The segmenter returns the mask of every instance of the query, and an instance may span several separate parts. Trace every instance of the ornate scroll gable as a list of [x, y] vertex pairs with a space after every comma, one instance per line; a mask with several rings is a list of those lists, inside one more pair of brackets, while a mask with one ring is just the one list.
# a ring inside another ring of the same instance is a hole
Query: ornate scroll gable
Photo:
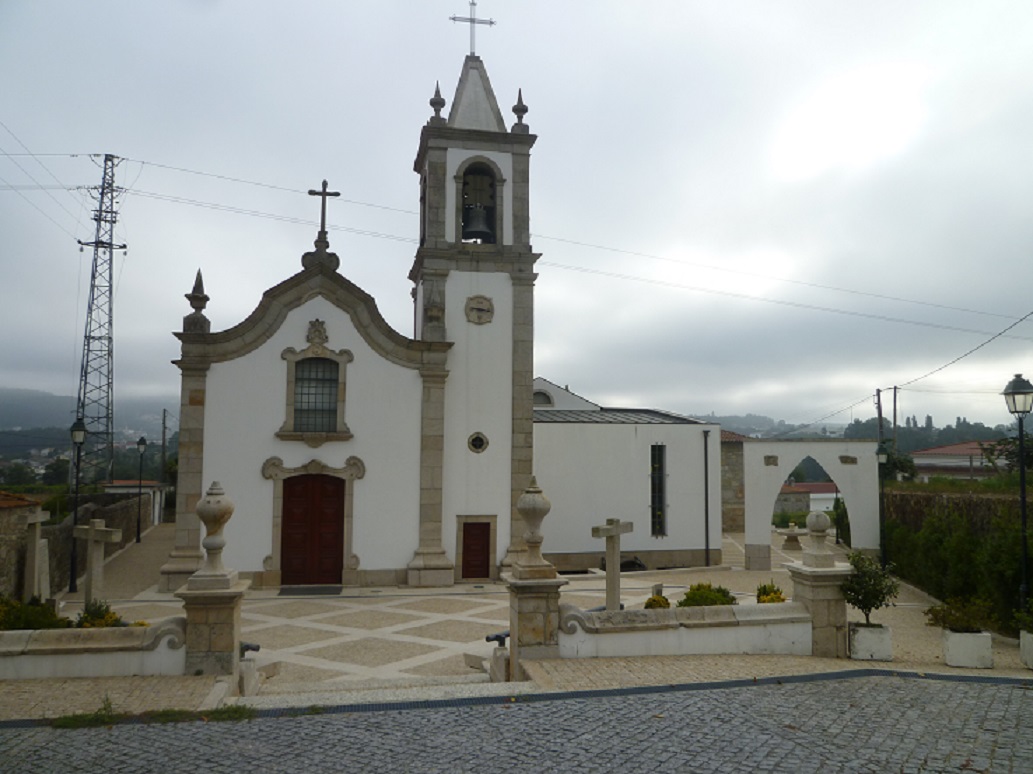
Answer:
[[[328, 441], [346, 441], [353, 437], [345, 420], [346, 388], [346, 367], [353, 359], [352, 353], [345, 349], [334, 351], [327, 347], [328, 337], [324, 320], [311, 320], [306, 337], [309, 346], [300, 352], [290, 346], [280, 354], [287, 363], [287, 380], [285, 421], [275, 436], [283, 440], [299, 440], [314, 448]], [[322, 403], [317, 404], [315, 412], [310, 412], [307, 404], [315, 390], [305, 372], [306, 366], [323, 362], [330, 367], [322, 370], [320, 376], [324, 382], [322, 386], [327, 392]], [[308, 414], [318, 414], [316, 422], [306, 421]], [[299, 378], [299, 369], [303, 372]]]

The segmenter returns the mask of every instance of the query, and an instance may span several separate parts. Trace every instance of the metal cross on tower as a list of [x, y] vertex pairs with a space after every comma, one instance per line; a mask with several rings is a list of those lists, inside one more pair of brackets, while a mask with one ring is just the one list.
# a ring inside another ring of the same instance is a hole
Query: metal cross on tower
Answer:
[[492, 19], [480, 19], [476, 18], [476, 0], [470, 0], [470, 17], [465, 17], [451, 16], [450, 19], [454, 22], [461, 22], [468, 23], [470, 27], [470, 56], [475, 55], [475, 33], [476, 25], [482, 25], [493, 26], [497, 23]]
[[93, 217], [96, 224], [95, 239], [91, 242], [79, 241], [80, 247], [93, 247], [93, 256], [90, 291], [86, 318], [76, 416], [85, 423], [87, 434], [82, 450], [78, 474], [84, 483], [110, 479], [113, 460], [113, 331], [112, 254], [114, 250], [124, 250], [127, 245], [113, 243], [114, 229], [117, 218], [117, 197], [123, 190], [115, 186], [115, 168], [121, 160], [112, 154], [105, 154], [101, 187], [97, 191], [98, 205]]

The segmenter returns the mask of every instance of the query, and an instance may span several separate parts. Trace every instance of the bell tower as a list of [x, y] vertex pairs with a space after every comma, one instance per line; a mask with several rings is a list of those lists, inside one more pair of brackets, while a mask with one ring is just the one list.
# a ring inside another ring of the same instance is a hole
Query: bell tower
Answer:
[[523, 121], [527, 111], [519, 90], [512, 110], [517, 120], [507, 129], [481, 57], [467, 55], [447, 118], [441, 114], [446, 104], [437, 86], [430, 102], [433, 113], [422, 130], [414, 168], [420, 179], [420, 241], [409, 277], [414, 282], [415, 339], [451, 342], [446, 382], [441, 500], [443, 545], [456, 545], [457, 558], [462, 549], [464, 519], [494, 519], [493, 568], [510, 563], [524, 548], [522, 523], [515, 502], [529, 483], [532, 469], [533, 296], [537, 255], [531, 249], [529, 227], [529, 155], [536, 138]]

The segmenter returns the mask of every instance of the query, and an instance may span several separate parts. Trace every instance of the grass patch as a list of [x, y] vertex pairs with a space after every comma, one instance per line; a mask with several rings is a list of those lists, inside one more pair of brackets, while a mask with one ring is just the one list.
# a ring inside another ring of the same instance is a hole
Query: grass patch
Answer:
[[[118, 713], [114, 711], [109, 697], [105, 696], [101, 708], [93, 712], [72, 714], [55, 718], [51, 721], [51, 727], [61, 729], [72, 729], [104, 727], [127, 723], [161, 724], [187, 722], [212, 722], [251, 721], [256, 715], [255, 709], [245, 705], [229, 705], [206, 711], [175, 709], [149, 710], [137, 715], [129, 713]], [[313, 707], [306, 714], [318, 714], [322, 709]]]

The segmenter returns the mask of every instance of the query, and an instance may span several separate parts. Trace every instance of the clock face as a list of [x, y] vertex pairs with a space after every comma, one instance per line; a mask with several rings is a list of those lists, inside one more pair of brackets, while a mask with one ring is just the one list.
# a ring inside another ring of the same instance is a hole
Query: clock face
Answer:
[[466, 316], [469, 322], [480, 325], [486, 324], [491, 322], [494, 314], [494, 306], [491, 299], [482, 295], [478, 295], [467, 298], [465, 309]]

